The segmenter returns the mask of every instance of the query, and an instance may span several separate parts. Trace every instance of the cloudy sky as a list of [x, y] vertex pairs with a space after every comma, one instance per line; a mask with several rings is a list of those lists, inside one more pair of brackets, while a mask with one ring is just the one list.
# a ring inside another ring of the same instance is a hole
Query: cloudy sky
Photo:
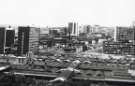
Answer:
[[127, 26], [131, 25], [132, 22], [135, 21], [135, 0], [0, 0], [0, 24], [27, 25], [31, 25], [31, 24], [43, 26], [62, 26], [67, 25], [68, 22], [73, 22], [71, 21], [77, 22], [80, 24], [88, 24], [92, 25], [97, 24], [107, 26], [116, 26], [118, 25]]

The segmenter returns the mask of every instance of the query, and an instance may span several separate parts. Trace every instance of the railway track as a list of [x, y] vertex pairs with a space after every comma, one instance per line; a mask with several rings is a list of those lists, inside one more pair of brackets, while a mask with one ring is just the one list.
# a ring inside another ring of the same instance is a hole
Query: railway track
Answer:
[[[42, 71], [37, 71], [23, 70], [14, 70], [10, 71], [6, 71], [3, 73], [7, 74], [11, 74], [20, 75], [31, 77], [46, 78], [50, 79], [50, 80], [55, 78], [59, 76], [59, 74], [57, 73], [43, 72], [44, 71], [40, 72]], [[80, 81], [93, 81], [98, 82], [96, 81], [103, 82], [115, 82], [130, 83], [135, 83], [135, 79], [124, 79], [110, 78], [104, 77], [106, 78], [99, 78], [87, 77], [77, 76], [73, 76], [71, 77], [73, 81], [74, 80], [77, 81], [75, 80]]]

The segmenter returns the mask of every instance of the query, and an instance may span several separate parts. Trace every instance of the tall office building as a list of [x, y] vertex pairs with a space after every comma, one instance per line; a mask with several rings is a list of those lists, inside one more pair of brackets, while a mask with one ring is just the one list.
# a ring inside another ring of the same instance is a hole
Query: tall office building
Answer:
[[117, 34], [117, 27], [115, 27], [114, 30], [114, 38], [113, 36], [115, 42], [116, 40], [117, 42], [117, 36], [116, 38]]
[[82, 28], [83, 29], [83, 33], [87, 33], [87, 34], [92, 32], [92, 27], [89, 25], [83, 25]]
[[4, 54], [5, 52], [4, 53], [5, 49], [5, 45], [6, 39], [5, 40], [6, 36], [6, 31], [5, 27], [0, 27], [0, 54]]
[[15, 32], [15, 30], [6, 30], [6, 47], [12, 47], [14, 44]]
[[76, 23], [70, 22], [68, 25], [68, 27], [69, 31], [68, 31], [71, 36], [78, 36], [79, 34], [79, 32], [78, 23]]
[[19, 55], [26, 54], [28, 52], [29, 48], [29, 37], [30, 27], [18, 27], [18, 41], [17, 54]]
[[38, 44], [39, 46], [38, 42], [39, 44], [39, 35], [40, 29], [39, 28], [31, 27], [19, 27], [18, 30], [18, 43], [17, 54], [20, 55], [26, 54], [30, 51], [34, 52], [37, 48], [38, 50]]
[[69, 23], [68, 24], [68, 31], [69, 35], [71, 35], [73, 27], [73, 23], [71, 22]]
[[115, 40], [116, 41], [131, 41], [129, 40], [134, 41], [135, 41], [135, 27], [116, 27], [115, 30], [115, 35], [114, 33], [115, 38], [114, 36]]
[[29, 51], [30, 51], [34, 53], [38, 52], [39, 46], [39, 42], [40, 32], [40, 28], [34, 27], [30, 27], [29, 41]]

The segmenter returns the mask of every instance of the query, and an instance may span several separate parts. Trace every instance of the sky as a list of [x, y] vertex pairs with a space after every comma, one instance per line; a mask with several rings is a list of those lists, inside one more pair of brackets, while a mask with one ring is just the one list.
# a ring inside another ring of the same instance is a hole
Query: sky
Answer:
[[69, 23], [67, 22], [77, 22], [80, 24], [98, 25], [107, 26], [127, 26], [131, 25], [134, 20], [135, 22], [135, 0], [0, 0], [0, 24], [20, 25], [28, 25], [47, 26], [65, 26]]

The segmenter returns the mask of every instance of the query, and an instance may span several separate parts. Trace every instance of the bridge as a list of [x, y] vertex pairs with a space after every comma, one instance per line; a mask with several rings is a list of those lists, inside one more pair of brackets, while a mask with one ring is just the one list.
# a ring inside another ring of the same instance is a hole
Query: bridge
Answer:
[[[24, 71], [26, 70], [23, 71], [19, 70], [21, 71], [17, 71], [11, 72], [16, 75], [21, 75], [25, 76], [34, 77], [49, 78], [51, 81], [51, 79], [53, 80], [57, 80], [57, 78], [61, 77], [59, 76], [63, 74], [64, 73], [60, 74], [60, 75], [55, 73], [55, 74], [50, 73], [46, 72], [39, 72], [35, 71], [37, 72], [29, 71]], [[135, 80], [128, 79], [124, 79], [110, 78], [93, 78], [91, 77], [89, 78], [77, 76], [72, 76], [74, 77], [70, 77], [74, 80], [78, 80], [89, 81], [93, 81], [108, 82], [116, 82], [131, 83], [135, 83]], [[12, 73], [10, 72], [3, 72], [6, 74]]]
[[[80, 73], [78, 69], [77, 71], [78, 67], [79, 64], [80, 66], [80, 62], [76, 60], [77, 61], [73, 61], [67, 68], [61, 69], [57, 72], [53, 72], [52, 74], [52, 72], [44, 71], [32, 70], [18, 69], [14, 69], [6, 70], [10, 68], [10, 65], [8, 64], [1, 64], [0, 67], [0, 72], [2, 72], [6, 74], [22, 75], [25, 76], [29, 77], [42, 78], [49, 80], [51, 83], [60, 82], [68, 82], [70, 80], [75, 81], [79, 81], [84, 82], [82, 81], [98, 82], [108, 82], [123, 83], [128, 83], [135, 84], [135, 76], [132, 80], [132, 78], [114, 77], [105, 77], [107, 76], [99, 77], [94, 77], [87, 75], [86, 76], [84, 72], [82, 75], [78, 73]], [[105, 75], [104, 73], [103, 75]]]
[[10, 69], [10, 65], [6, 64], [0, 64], [0, 72], [1, 72], [8, 69], [9, 67]]

